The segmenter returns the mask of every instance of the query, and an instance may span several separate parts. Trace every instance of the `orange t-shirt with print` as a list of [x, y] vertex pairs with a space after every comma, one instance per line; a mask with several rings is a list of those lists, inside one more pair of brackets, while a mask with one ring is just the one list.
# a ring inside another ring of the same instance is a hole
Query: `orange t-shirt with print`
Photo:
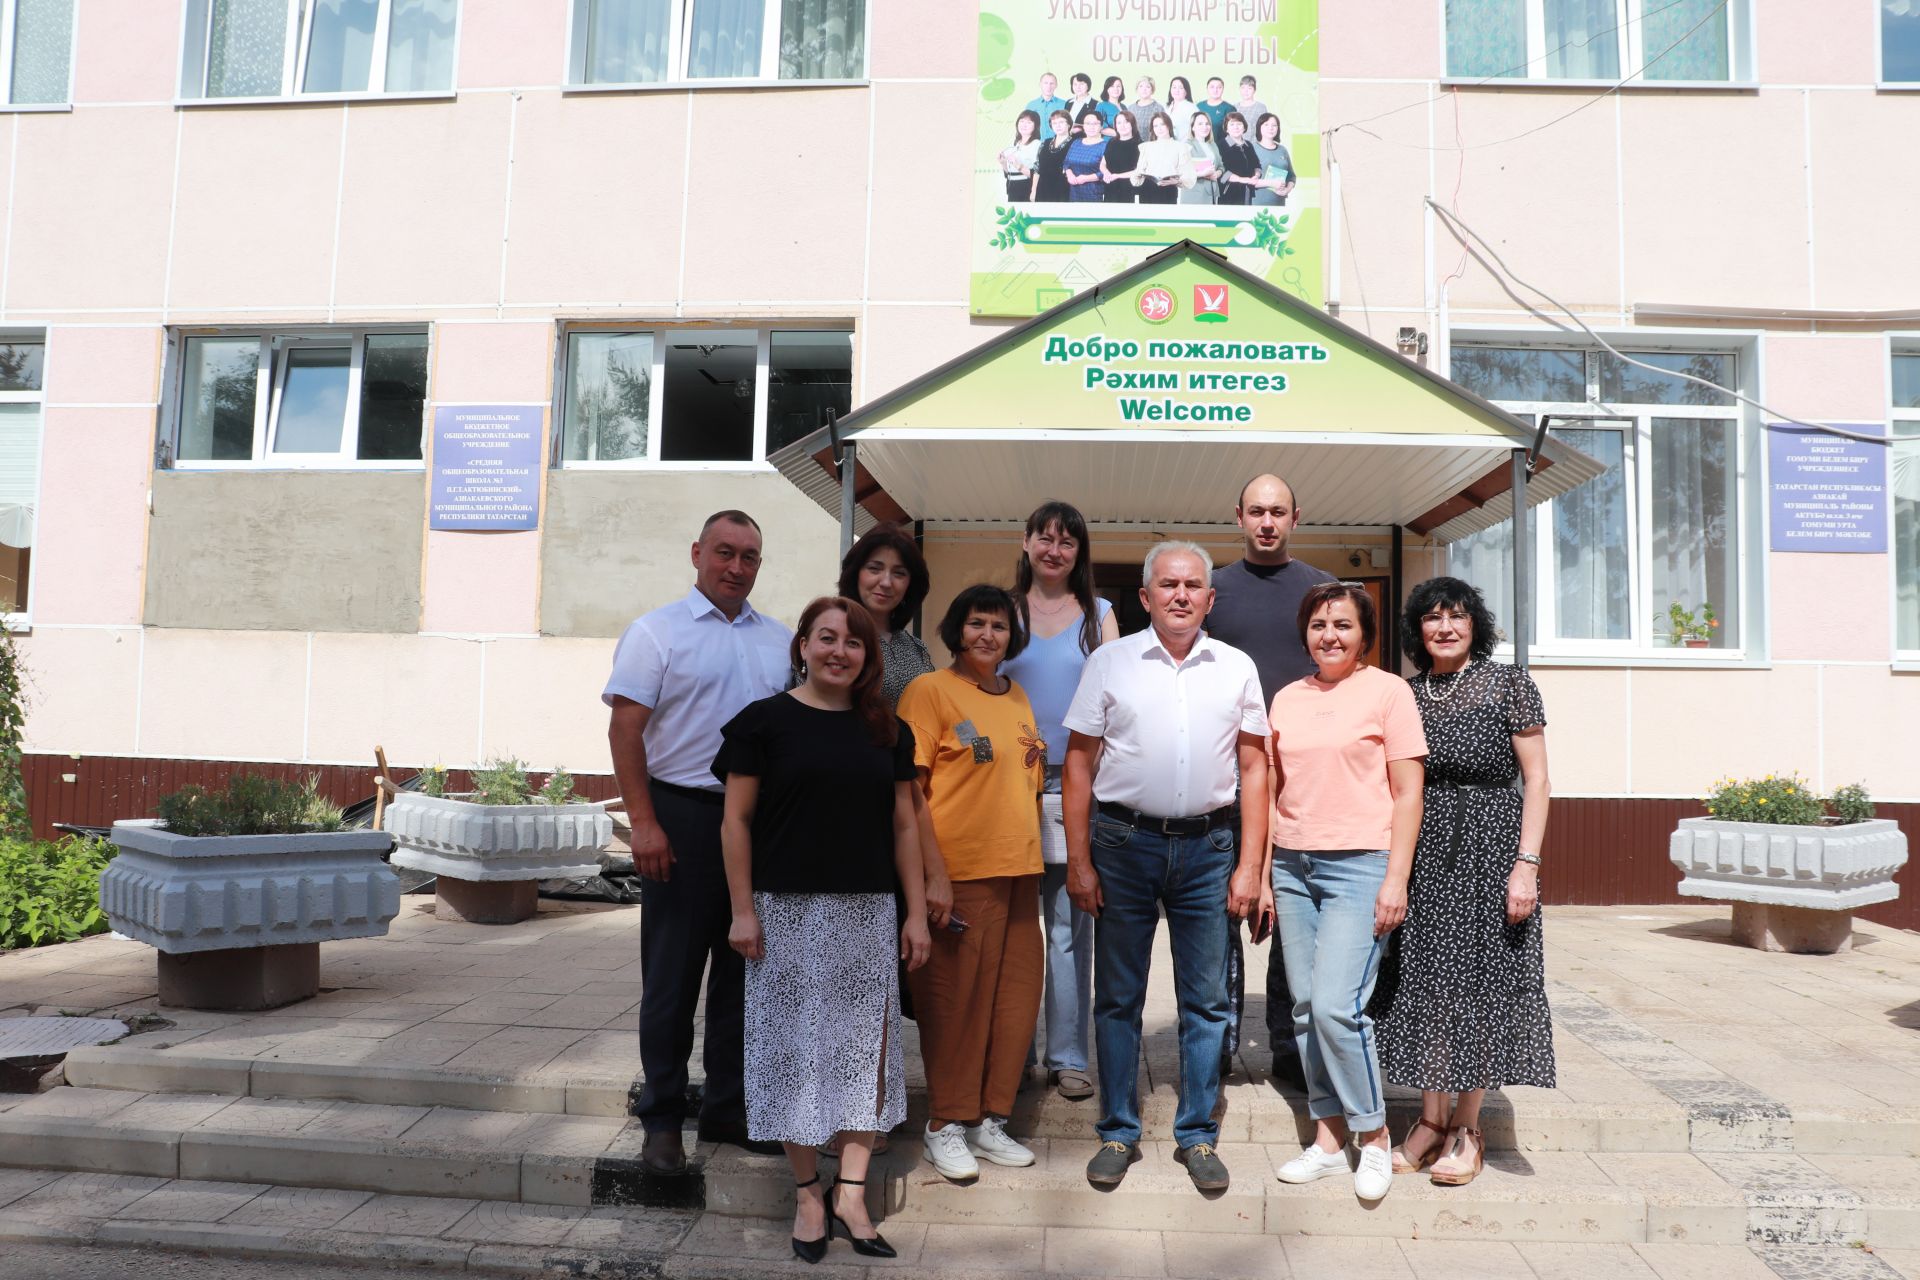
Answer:
[[896, 713], [913, 730], [916, 767], [924, 772], [928, 805], [935, 833], [951, 881], [1040, 874], [1042, 870], [1038, 797], [1043, 786], [1046, 747], [1035, 727], [1035, 717], [1025, 691], [1012, 681], [1004, 694], [989, 694], [948, 669], [919, 676], [906, 687]]

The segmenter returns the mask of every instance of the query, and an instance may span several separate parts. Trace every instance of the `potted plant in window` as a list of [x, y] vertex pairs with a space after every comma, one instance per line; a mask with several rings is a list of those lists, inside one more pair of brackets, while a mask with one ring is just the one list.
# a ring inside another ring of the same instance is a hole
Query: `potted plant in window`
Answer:
[[589, 801], [573, 793], [573, 777], [563, 768], [556, 768], [539, 791], [532, 787], [523, 762], [504, 757], [473, 773], [471, 793], [445, 795], [445, 770], [428, 770], [422, 790], [397, 792], [386, 811], [387, 826], [397, 843], [393, 864], [435, 874], [438, 915], [482, 924], [512, 924], [535, 915], [539, 881], [594, 875], [600, 870], [600, 853], [612, 838], [612, 822], [605, 803]]
[[1706, 648], [1711, 646], [1714, 631], [1719, 629], [1720, 624], [1711, 602], [1703, 602], [1697, 612], [1686, 608], [1681, 601], [1672, 601], [1665, 616], [1670, 645], [1694, 648]]
[[1893, 875], [1907, 860], [1906, 838], [1895, 821], [1877, 818], [1865, 788], [1857, 784], [1838, 789], [1825, 806], [1797, 775], [1769, 774], [1760, 779], [1720, 779], [1705, 799], [1708, 816], [1682, 819], [1670, 839], [1670, 858], [1684, 875], [1678, 890], [1683, 895], [1732, 901], [1735, 940], [1763, 950], [1827, 954], [1851, 949], [1851, 913], [1858, 908], [1898, 897]]
[[319, 989], [319, 942], [384, 935], [399, 909], [399, 881], [383, 861], [393, 842], [385, 832], [343, 829], [340, 810], [319, 794], [317, 775], [303, 784], [241, 772], [221, 792], [190, 786], [160, 799], [157, 819], [116, 822], [109, 838], [121, 851], [100, 875], [100, 905], [113, 929], [156, 948], [159, 1002], [172, 1007], [248, 1011], [275, 1007], [310, 997]]

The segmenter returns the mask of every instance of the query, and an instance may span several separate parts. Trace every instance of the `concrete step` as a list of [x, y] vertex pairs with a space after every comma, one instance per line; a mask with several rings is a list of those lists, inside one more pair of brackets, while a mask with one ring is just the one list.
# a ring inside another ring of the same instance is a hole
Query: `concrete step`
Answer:
[[[1883, 1154], [1920, 1156], [1920, 1106], [1864, 1108], [1756, 1105], [1703, 1086], [1702, 1096], [1684, 1102], [1647, 1088], [1628, 1098], [1593, 1095], [1579, 1088], [1580, 1076], [1561, 1091], [1520, 1087], [1490, 1092], [1482, 1115], [1490, 1150], [1591, 1152], [1788, 1151], [1800, 1154]], [[76, 1050], [65, 1061], [70, 1084], [98, 1089], [329, 1100], [383, 1105], [619, 1118], [627, 1116], [636, 1083], [626, 1075], [570, 1073], [499, 1073], [274, 1057], [226, 1058], [139, 1046], [137, 1042]], [[1245, 1058], [1223, 1087], [1220, 1118], [1222, 1141], [1268, 1143], [1306, 1140], [1305, 1097]], [[1048, 1139], [1086, 1139], [1099, 1115], [1096, 1100], [1069, 1101], [1034, 1080], [1019, 1095], [1012, 1131]], [[1143, 1072], [1143, 1125], [1148, 1140], [1171, 1140], [1175, 1098], [1171, 1085], [1146, 1090], [1149, 1073]], [[1388, 1109], [1394, 1133], [1403, 1133], [1420, 1111], [1417, 1093], [1389, 1087]], [[909, 1124], [925, 1119], [924, 1090], [909, 1085]]]
[[[1095, 1191], [1083, 1177], [1091, 1139], [1033, 1139], [1037, 1164], [1020, 1170], [987, 1165], [973, 1186], [949, 1184], [924, 1163], [916, 1134], [896, 1133], [894, 1150], [877, 1160], [868, 1196], [874, 1213], [898, 1223], [1194, 1232], [1599, 1243], [1838, 1244], [1865, 1240], [1882, 1247], [1920, 1247], [1920, 1160], [1898, 1156], [1806, 1156], [1772, 1153], [1657, 1153], [1495, 1152], [1484, 1175], [1467, 1188], [1436, 1188], [1421, 1177], [1402, 1177], [1377, 1207], [1358, 1203], [1344, 1177], [1291, 1188], [1273, 1176], [1299, 1144], [1226, 1141], [1220, 1146], [1235, 1184], [1218, 1197], [1199, 1196], [1166, 1142], [1145, 1143], [1146, 1156], [1116, 1191]], [[687, 1177], [649, 1178], [638, 1167], [639, 1127], [606, 1118], [217, 1095], [157, 1094], [62, 1086], [0, 1110], [0, 1166], [16, 1168], [574, 1207], [634, 1205], [708, 1210], [739, 1217], [777, 1219], [791, 1213], [792, 1179], [784, 1161], [688, 1140], [694, 1169]]]
[[[668, 1211], [505, 1204], [476, 1200], [120, 1175], [0, 1172], [0, 1251], [17, 1275], [56, 1275], [99, 1270], [98, 1255], [67, 1252], [77, 1246], [137, 1250], [144, 1266], [166, 1270], [155, 1250], [248, 1259], [262, 1273], [270, 1263], [361, 1263], [383, 1274], [424, 1270], [534, 1276], [642, 1276], [662, 1280], [731, 1280], [742, 1275], [873, 1277], [843, 1241], [832, 1244], [824, 1268], [805, 1268], [790, 1257], [790, 1221]], [[1410, 1277], [1416, 1275], [1749, 1279], [1889, 1280], [1920, 1275], [1920, 1252], [1821, 1245], [1579, 1242], [1383, 1238], [1082, 1227], [1002, 1227], [895, 1220], [882, 1224], [900, 1258], [883, 1266], [939, 1280], [976, 1280], [1026, 1271], [1059, 1280], [1115, 1276], [1215, 1280], [1219, 1277]]]
[[[1422, 1175], [1398, 1176], [1388, 1197], [1374, 1206], [1356, 1200], [1348, 1178], [1332, 1178], [1302, 1187], [1277, 1182], [1277, 1168], [1298, 1151], [1298, 1144], [1223, 1143], [1219, 1150], [1235, 1181], [1225, 1193], [1206, 1198], [1194, 1190], [1170, 1142], [1143, 1143], [1144, 1156], [1117, 1190], [1095, 1190], [1085, 1180], [1083, 1168], [1095, 1149], [1091, 1140], [1034, 1140], [1036, 1164], [1021, 1170], [986, 1165], [972, 1185], [949, 1183], [926, 1164], [912, 1135], [895, 1134], [895, 1149], [874, 1161], [885, 1191], [871, 1194], [872, 1208], [890, 1221], [1003, 1226], [1090, 1227], [1217, 1233], [1596, 1243], [1839, 1244], [1869, 1241], [1878, 1247], [1903, 1248], [1920, 1241], [1920, 1162], [1910, 1157], [1805, 1157], [1767, 1154], [1505, 1152], [1493, 1154], [1484, 1173], [1467, 1187], [1437, 1187]], [[792, 1214], [791, 1180], [783, 1164], [722, 1148], [705, 1163], [706, 1206], [723, 1213], [777, 1219]]]

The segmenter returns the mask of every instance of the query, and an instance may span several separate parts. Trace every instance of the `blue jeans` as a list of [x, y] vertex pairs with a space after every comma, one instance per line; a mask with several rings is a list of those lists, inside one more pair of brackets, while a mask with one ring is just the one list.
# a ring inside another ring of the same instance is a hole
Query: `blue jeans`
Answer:
[[1095, 928], [1094, 1022], [1102, 1116], [1096, 1127], [1100, 1140], [1138, 1143], [1141, 1133], [1137, 1083], [1141, 1046], [1142, 1014], [1156, 929], [1162, 909], [1168, 922], [1179, 1014], [1180, 1079], [1174, 1137], [1181, 1147], [1218, 1142], [1213, 1110], [1218, 1096], [1221, 1052], [1226, 1028], [1227, 889], [1235, 863], [1236, 833], [1231, 824], [1193, 836], [1168, 836], [1140, 830], [1097, 814], [1092, 825], [1090, 856], [1101, 885], [1104, 905]]
[[1052, 863], [1043, 868], [1041, 895], [1042, 922], [1046, 937], [1046, 969], [1044, 1001], [1044, 1038], [1039, 1048], [1045, 1067], [1051, 1071], [1088, 1070], [1090, 991], [1094, 958], [1094, 919], [1074, 906], [1066, 890], [1066, 866]]
[[1272, 873], [1278, 926], [1292, 1006], [1293, 1031], [1308, 1086], [1309, 1114], [1315, 1121], [1341, 1115], [1355, 1134], [1376, 1129], [1385, 1124], [1385, 1108], [1372, 1021], [1364, 1011], [1375, 985], [1385, 939], [1373, 937], [1375, 900], [1386, 875], [1387, 851], [1298, 851], [1275, 847]]

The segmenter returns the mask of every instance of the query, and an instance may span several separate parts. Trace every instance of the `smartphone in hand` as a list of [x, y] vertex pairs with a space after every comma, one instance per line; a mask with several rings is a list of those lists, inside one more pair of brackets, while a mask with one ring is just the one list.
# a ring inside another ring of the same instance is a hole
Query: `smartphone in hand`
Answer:
[[966, 932], [970, 927], [969, 923], [956, 912], [950, 912], [944, 928], [957, 934]]
[[1275, 927], [1275, 912], [1270, 909], [1262, 909], [1246, 920], [1251, 942], [1256, 945], [1267, 940], [1273, 934]]

